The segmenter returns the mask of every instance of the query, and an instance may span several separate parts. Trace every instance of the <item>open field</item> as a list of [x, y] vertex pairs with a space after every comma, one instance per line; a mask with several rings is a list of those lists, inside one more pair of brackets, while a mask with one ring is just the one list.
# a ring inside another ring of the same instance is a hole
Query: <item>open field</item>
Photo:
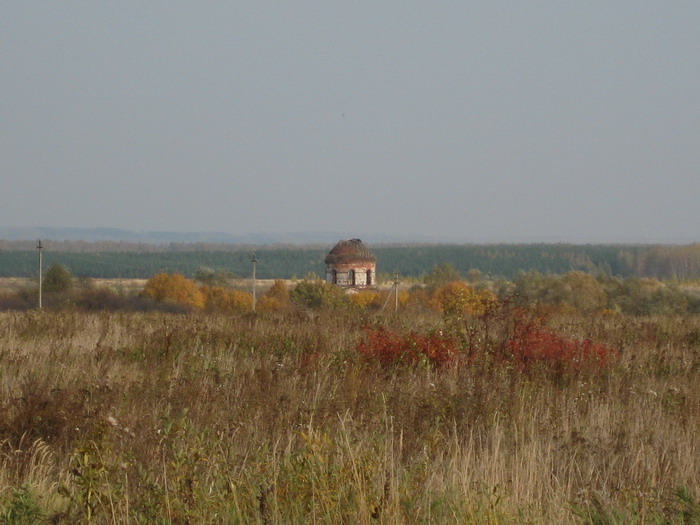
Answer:
[[[92, 278], [90, 281], [91, 285], [97, 288], [106, 288], [111, 290], [120, 291], [126, 294], [135, 294], [142, 291], [148, 279], [118, 279]], [[0, 278], [0, 293], [12, 293], [27, 287], [36, 286], [36, 281], [28, 278], [16, 277], [12, 278]], [[245, 289], [251, 289], [251, 279], [239, 279], [231, 281], [231, 285], [236, 288]], [[259, 279], [256, 284], [263, 291], [270, 287], [275, 281], [271, 279], [265, 280]], [[291, 285], [291, 280], [287, 282]]]
[[[133, 294], [142, 291], [147, 279], [111, 279], [95, 278], [90, 280], [91, 284], [96, 287], [110, 289], [128, 294]], [[12, 293], [30, 287], [36, 287], [36, 280], [19, 277], [5, 277], [0, 279], [0, 293]]]
[[[543, 366], [525, 368], [493, 358], [503, 349], [508, 327], [473, 319], [451, 326], [436, 314], [409, 312], [393, 317], [347, 311], [260, 316], [176, 315], [159, 313], [47, 312], [0, 312], [0, 523], [270, 523], [697, 523], [700, 518], [698, 437], [700, 429], [700, 319], [694, 317], [561, 316], [549, 319], [549, 328], [570, 339], [590, 338], [616, 348], [621, 354], [604, 368], [555, 370]], [[367, 325], [397, 331], [459, 330], [475, 342], [475, 358], [458, 360], [454, 366], [409, 365], [382, 366], [362, 359], [356, 348]]]
[[[127, 295], [139, 294], [143, 289], [148, 279], [120, 279], [92, 278], [88, 281], [96, 288], [104, 288], [123, 293]], [[13, 293], [26, 288], [36, 287], [36, 280], [20, 277], [0, 277], [0, 294], [5, 293]], [[233, 288], [248, 291], [252, 289], [252, 279], [231, 279], [229, 285]], [[273, 285], [275, 281], [274, 279], [258, 279], [256, 284], [258, 292], [263, 293]], [[286, 285], [290, 286], [294, 285], [297, 281], [287, 280], [282, 280]], [[381, 289], [387, 289], [393, 285], [389, 283], [378, 287]], [[400, 284], [401, 289], [407, 289], [410, 284]]]

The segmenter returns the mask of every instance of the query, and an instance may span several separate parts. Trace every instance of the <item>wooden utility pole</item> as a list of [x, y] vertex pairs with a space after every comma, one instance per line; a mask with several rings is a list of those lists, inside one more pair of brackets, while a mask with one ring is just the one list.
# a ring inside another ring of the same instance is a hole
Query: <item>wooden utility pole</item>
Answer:
[[251, 260], [252, 264], [252, 295], [253, 299], [252, 304], [252, 311], [255, 312], [256, 310], [256, 265], [258, 261], [254, 254]]
[[41, 310], [42, 308], [42, 262], [43, 257], [42, 256], [42, 252], [43, 248], [41, 240], [37, 240], [37, 247], [39, 263], [38, 284], [38, 309]]
[[398, 296], [399, 276], [398, 272], [396, 272], [395, 275], [394, 285], [395, 301], [395, 312], [398, 312], [398, 302], [399, 304]]
[[395, 278], [393, 284], [381, 309], [383, 312], [386, 308], [393, 292], [395, 299], [395, 311], [398, 311], [398, 294], [399, 276], [398, 271], [395, 275]]

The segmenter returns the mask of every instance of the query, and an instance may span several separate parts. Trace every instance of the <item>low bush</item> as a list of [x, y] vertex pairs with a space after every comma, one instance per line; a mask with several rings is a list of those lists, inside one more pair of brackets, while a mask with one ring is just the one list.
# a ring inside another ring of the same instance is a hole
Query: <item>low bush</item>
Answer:
[[36, 307], [37, 300], [29, 296], [29, 294], [23, 293], [12, 293], [10, 294], [4, 294], [0, 295], [0, 311], [13, 310], [27, 310]]
[[368, 360], [378, 362], [383, 366], [398, 365], [414, 366], [424, 362], [436, 367], [455, 364], [458, 354], [457, 340], [440, 332], [433, 330], [426, 333], [413, 332], [403, 335], [381, 327], [376, 329], [369, 328], [365, 329], [364, 337], [357, 346], [358, 352]]
[[118, 294], [107, 288], [99, 288], [95, 289], [89, 289], [83, 290], [76, 300], [76, 304], [79, 308], [90, 311], [106, 310], [115, 311], [127, 308], [129, 301], [126, 297]]
[[605, 344], [593, 342], [589, 339], [581, 340], [566, 339], [536, 321], [525, 321], [519, 320], [515, 325], [513, 334], [506, 343], [506, 347], [509, 353], [508, 358], [516, 364], [517, 368], [523, 371], [528, 371], [534, 367], [543, 365], [559, 374], [584, 370], [599, 371], [606, 367], [619, 354], [615, 349]]
[[314, 310], [339, 308], [347, 306], [350, 303], [348, 297], [340, 287], [321, 281], [303, 280], [296, 285], [294, 289], [290, 292], [290, 298], [292, 302], [300, 306]]
[[[544, 368], [558, 375], [586, 371], [599, 372], [608, 366], [619, 354], [613, 347], [587, 339], [581, 340], [565, 338], [546, 326], [542, 318], [528, 316], [527, 311], [502, 309], [499, 316], [473, 318], [468, 326], [456, 324], [449, 314], [445, 314], [445, 331], [433, 328], [405, 333], [390, 330], [384, 327], [374, 328], [365, 328], [363, 336], [355, 348], [366, 359], [380, 363], [383, 367], [401, 365], [414, 366], [422, 362], [437, 368], [460, 361], [464, 363], [478, 362], [480, 366], [488, 366], [492, 363], [498, 366], [512, 366], [521, 372], [529, 372], [537, 368]], [[488, 332], [506, 333], [500, 342]]]

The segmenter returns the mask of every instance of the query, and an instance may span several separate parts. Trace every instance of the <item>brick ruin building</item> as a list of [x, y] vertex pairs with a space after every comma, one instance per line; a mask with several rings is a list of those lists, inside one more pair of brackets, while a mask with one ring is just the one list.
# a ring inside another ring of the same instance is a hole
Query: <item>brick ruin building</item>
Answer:
[[326, 282], [344, 287], [365, 288], [376, 286], [376, 258], [359, 238], [339, 241], [328, 254], [325, 259], [326, 267]]

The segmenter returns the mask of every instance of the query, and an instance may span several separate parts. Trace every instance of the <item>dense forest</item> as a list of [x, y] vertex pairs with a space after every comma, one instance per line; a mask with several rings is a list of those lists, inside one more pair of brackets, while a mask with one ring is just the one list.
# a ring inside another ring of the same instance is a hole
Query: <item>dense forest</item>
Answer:
[[[700, 244], [684, 245], [631, 245], [495, 244], [491, 245], [376, 245], [371, 247], [377, 258], [379, 274], [391, 274], [397, 271], [401, 276], [418, 278], [438, 264], [450, 264], [464, 276], [471, 268], [493, 278], [514, 279], [521, 271], [534, 271], [546, 274], [562, 274], [573, 270], [619, 277], [642, 277], [690, 279], [700, 278]], [[303, 277], [312, 272], [322, 276], [324, 272], [324, 257], [332, 246], [274, 246], [222, 245], [193, 244], [139, 245], [117, 243], [47, 242], [43, 251], [45, 265], [64, 264], [75, 276], [110, 278], [147, 278], [159, 272], [177, 272], [192, 277], [199, 268], [204, 267], [227, 271], [243, 278], [251, 274], [251, 258], [254, 253], [257, 259], [257, 275], [260, 279]], [[37, 274], [37, 254], [31, 243], [0, 241], [0, 277], [31, 277]]]

